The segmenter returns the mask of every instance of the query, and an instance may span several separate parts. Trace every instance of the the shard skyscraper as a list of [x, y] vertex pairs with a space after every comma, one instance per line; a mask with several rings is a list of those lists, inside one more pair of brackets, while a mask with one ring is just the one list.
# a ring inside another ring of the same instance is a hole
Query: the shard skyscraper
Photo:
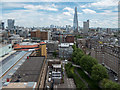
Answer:
[[78, 32], [78, 20], [77, 11], [77, 7], [75, 7], [75, 10], [73, 23], [73, 28], [74, 32]]

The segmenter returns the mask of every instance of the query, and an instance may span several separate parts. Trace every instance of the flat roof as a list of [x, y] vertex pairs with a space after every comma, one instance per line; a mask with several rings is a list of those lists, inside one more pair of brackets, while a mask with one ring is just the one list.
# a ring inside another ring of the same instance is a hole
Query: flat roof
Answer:
[[35, 88], [36, 84], [36, 82], [11, 82], [13, 83], [8, 83], [8, 85], [7, 86], [3, 86], [3, 89], [4, 90], [4, 88], [32, 88], [30, 89]]
[[61, 68], [61, 64], [52, 64], [53, 68]]
[[74, 43], [62, 43], [58, 45], [61, 47], [68, 47], [74, 45]]
[[21, 68], [17, 68], [19, 69], [12, 75], [11, 80], [12, 78], [11, 82], [37, 82], [40, 74], [43, 63], [44, 57], [29, 57], [29, 59], [25, 59], [27, 60], [19, 67]]
[[23, 42], [18, 45], [35, 45], [40, 43], [33, 43], [27, 42]]

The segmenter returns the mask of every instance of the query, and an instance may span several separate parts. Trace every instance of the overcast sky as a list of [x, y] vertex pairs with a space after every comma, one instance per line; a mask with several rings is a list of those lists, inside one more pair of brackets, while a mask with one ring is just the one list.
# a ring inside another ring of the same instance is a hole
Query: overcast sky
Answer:
[[113, 28], [117, 28], [118, 26], [117, 27], [118, 13], [117, 15], [118, 9], [118, 0], [63, 0], [57, 0], [57, 2], [54, 0], [31, 0], [29, 3], [28, 0], [5, 0], [5, 1], [1, 3], [2, 7], [2, 17], [0, 17], [5, 23], [7, 26], [7, 19], [15, 19], [15, 25], [28, 27], [37, 26], [48, 26], [52, 24], [55, 25], [62, 26], [69, 25], [73, 25], [74, 9], [77, 6], [79, 26], [82, 27], [83, 25], [83, 21], [90, 20], [90, 27], [102, 27]]

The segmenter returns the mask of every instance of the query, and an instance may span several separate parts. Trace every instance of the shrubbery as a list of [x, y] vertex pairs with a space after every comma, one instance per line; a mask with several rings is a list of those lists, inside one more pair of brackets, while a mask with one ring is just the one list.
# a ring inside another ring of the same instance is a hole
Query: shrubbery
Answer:
[[68, 77], [69, 78], [73, 78], [73, 73], [74, 73], [73, 69], [74, 71], [72, 64], [73, 63], [67, 63], [69, 64], [65, 64], [65, 67], [66, 73]]
[[117, 83], [107, 79], [103, 79], [100, 84], [101, 84], [101, 87], [104, 88], [108, 88], [110, 90], [120, 90], [120, 84]]
[[69, 78], [73, 78], [77, 88], [81, 89], [86, 88], [85, 84], [83, 82], [79, 77], [79, 76], [74, 73], [74, 68], [71, 63], [67, 63], [69, 64], [65, 64], [65, 70], [68, 77]]
[[76, 64], [80, 65], [82, 69], [88, 72], [91, 76], [93, 80], [97, 82], [102, 81], [101, 86], [104, 88], [111, 88], [111, 89], [116, 87], [118, 89], [119, 88], [120, 90], [120, 85], [107, 79], [103, 79], [106, 78], [108, 78], [108, 74], [106, 68], [103, 66], [99, 64], [98, 63], [96, 59], [91, 57], [92, 56], [86, 55], [85, 55], [83, 51], [75, 46], [76, 45], [73, 45], [74, 53], [73, 51], [72, 57], [72, 61]]

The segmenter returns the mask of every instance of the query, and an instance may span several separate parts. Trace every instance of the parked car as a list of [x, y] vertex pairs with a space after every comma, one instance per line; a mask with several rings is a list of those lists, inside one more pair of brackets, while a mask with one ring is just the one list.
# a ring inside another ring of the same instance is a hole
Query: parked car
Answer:
[[51, 82], [51, 78], [48, 78], [48, 82]]

